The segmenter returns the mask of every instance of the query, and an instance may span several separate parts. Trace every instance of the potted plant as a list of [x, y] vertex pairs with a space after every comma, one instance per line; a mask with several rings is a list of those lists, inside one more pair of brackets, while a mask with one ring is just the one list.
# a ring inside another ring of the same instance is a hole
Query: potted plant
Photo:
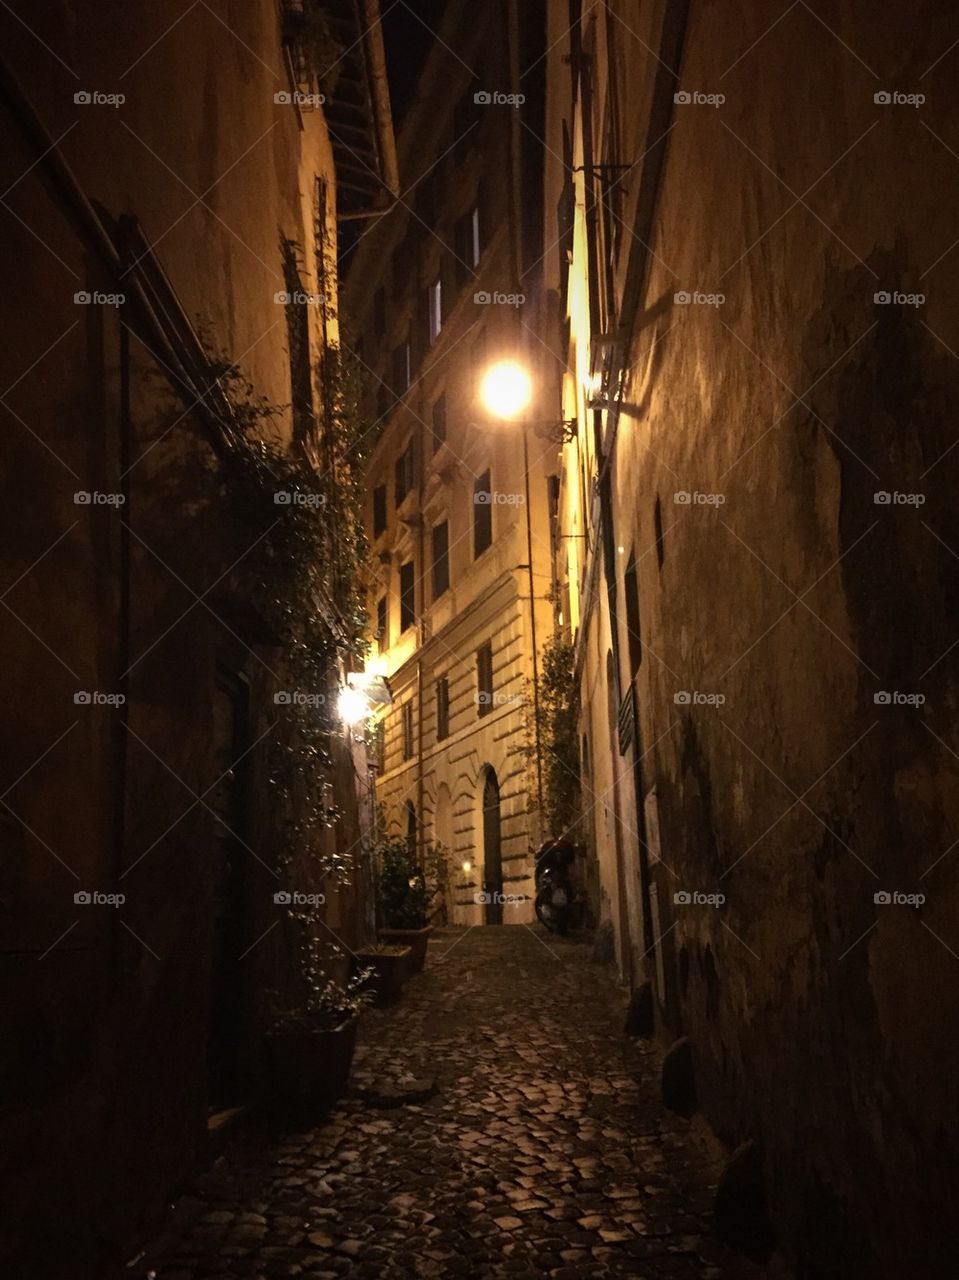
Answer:
[[[411, 856], [406, 842], [398, 837], [387, 837], [380, 844], [377, 852], [379, 869], [377, 892], [377, 903], [380, 926], [378, 932], [381, 942], [411, 947], [410, 973], [419, 973], [424, 967], [431, 930], [430, 913], [436, 890], [437, 874], [429, 875]], [[436, 862], [436, 850], [428, 850], [427, 866], [432, 868]]]
[[357, 958], [367, 975], [360, 984], [363, 990], [371, 992], [376, 1004], [382, 1007], [391, 1004], [399, 998], [404, 983], [409, 975], [409, 965], [411, 954], [411, 946], [382, 943], [364, 947], [358, 951]]
[[276, 1114], [295, 1118], [298, 1122], [322, 1119], [345, 1092], [354, 1054], [359, 1010], [372, 999], [366, 988], [371, 972], [363, 968], [343, 985], [322, 968], [321, 945], [303, 920], [304, 932], [297, 950], [299, 989], [296, 999], [284, 1000], [272, 993], [272, 1019], [266, 1038], [270, 1109]]

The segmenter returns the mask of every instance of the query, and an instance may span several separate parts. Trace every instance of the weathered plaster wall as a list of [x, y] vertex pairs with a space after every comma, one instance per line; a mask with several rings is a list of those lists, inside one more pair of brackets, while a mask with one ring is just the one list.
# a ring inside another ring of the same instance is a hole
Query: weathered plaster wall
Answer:
[[[225, 580], [201, 607], [195, 602], [245, 548], [229, 548], [210, 490], [208, 452], [158, 362], [113, 307], [74, 305], [75, 291], [118, 287], [93, 261], [34, 160], [6, 108], [3, 113], [4, 340], [0, 389], [4, 392], [3, 616], [0, 651], [7, 676], [0, 751], [4, 813], [2, 962], [8, 1015], [2, 1058], [5, 1263], [17, 1277], [102, 1274], [190, 1167], [206, 1139], [207, 1057], [216, 819], [194, 796], [206, 794], [220, 773], [213, 751], [214, 663], [218, 656], [251, 681], [251, 740], [268, 733], [277, 716], [270, 653], [238, 626]], [[313, 177], [333, 171], [321, 112], [303, 116], [273, 103], [273, 93], [288, 86], [272, 2], [222, 14], [233, 32], [201, 6], [184, 16], [178, 5], [18, 5], [26, 26], [3, 14], [3, 50], [87, 194], [111, 215], [137, 215], [191, 320], [202, 325], [211, 347], [238, 360], [261, 394], [282, 405], [291, 399], [284, 315], [273, 294], [284, 288], [280, 236], [299, 240], [311, 265]], [[253, 807], [245, 896], [251, 942], [274, 921], [273, 839], [262, 805]], [[121, 378], [130, 382], [129, 493], [125, 508], [74, 504], [74, 492], [122, 490]], [[268, 945], [250, 956], [245, 1067], [255, 1077], [260, 1010], [249, 993], [283, 961]], [[112, 708], [74, 705], [77, 690], [114, 692], [123, 668], [130, 664], [126, 731]], [[125, 659], [121, 648], [122, 519], [132, 527], [130, 645]], [[123, 911], [73, 904], [79, 889], [126, 893]], [[127, 94], [121, 107], [74, 104], [77, 90]], [[262, 753], [252, 752], [246, 779], [251, 794], [267, 791]], [[356, 937], [349, 897], [336, 905], [345, 937]], [[355, 799], [344, 836], [356, 836]], [[340, 751], [340, 781], [354, 771]]]
[[[949, 22], [937, 6], [849, 5], [815, 15], [799, 5], [774, 26], [763, 6], [692, 4], [680, 87], [725, 96], [724, 104], [675, 107], [645, 303], [626, 401], [644, 409], [621, 420], [616, 448], [617, 540], [652, 548], [657, 497], [664, 515], [663, 565], [653, 553], [640, 562], [645, 654], [639, 680], [642, 727], [660, 800], [663, 856], [677, 889], [725, 894], [724, 907], [670, 905], [663, 923], [679, 997], [676, 1026], [692, 1038], [702, 1105], [724, 1138], [757, 1137], [763, 1151], [776, 1217], [803, 1275], [944, 1275], [956, 1264], [946, 1224], [959, 1187], [959, 1099], [950, 1046], [956, 1024], [959, 902], [952, 849], [957, 825], [954, 653], [959, 540], [955, 509], [959, 255], [954, 252], [959, 138]], [[926, 94], [924, 106], [874, 103], [878, 90]], [[678, 290], [724, 294], [722, 305], [675, 305]], [[875, 902], [879, 891], [925, 894], [921, 908]], [[923, 305], [876, 304], [875, 293], [925, 294]], [[921, 707], [876, 703], [882, 691], [924, 696]], [[723, 704], [676, 704], [679, 691], [723, 696]], [[922, 505], [875, 502], [878, 493], [922, 494]], [[674, 503], [679, 492], [721, 497]]]

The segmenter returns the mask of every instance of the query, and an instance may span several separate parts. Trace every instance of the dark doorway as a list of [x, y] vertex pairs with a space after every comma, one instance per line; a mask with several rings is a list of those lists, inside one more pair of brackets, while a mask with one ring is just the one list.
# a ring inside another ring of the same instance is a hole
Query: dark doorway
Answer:
[[213, 807], [217, 814], [213, 851], [213, 926], [207, 1061], [209, 1112], [214, 1112], [237, 1105], [244, 1098], [245, 1024], [246, 1000], [241, 957], [247, 946], [247, 905], [245, 848], [250, 842], [246, 753], [249, 747], [248, 687], [243, 680], [224, 668], [217, 668], [214, 708], [214, 776], [220, 779], [213, 794]]
[[491, 766], [485, 772], [483, 803], [484, 890], [486, 895], [485, 904], [485, 923], [489, 925], [501, 925], [503, 921], [503, 881], [501, 839], [500, 794], [497, 776]]

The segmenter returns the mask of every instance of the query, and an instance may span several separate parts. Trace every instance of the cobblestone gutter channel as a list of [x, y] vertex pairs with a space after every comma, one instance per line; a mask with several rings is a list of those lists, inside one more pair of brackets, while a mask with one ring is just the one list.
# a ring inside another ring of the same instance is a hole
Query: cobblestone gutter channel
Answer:
[[659, 1054], [621, 1034], [626, 998], [607, 970], [590, 962], [583, 946], [516, 926], [442, 931], [431, 943], [428, 964], [395, 1009], [366, 1013], [349, 1094], [323, 1128], [277, 1139], [248, 1134], [231, 1145], [181, 1202], [166, 1234], [127, 1275], [177, 1280], [273, 1277], [553, 1276], [558, 1280], [587, 1276], [671, 1277], [709, 1280], [765, 1274], [711, 1239], [708, 1217], [716, 1169], [687, 1122], [664, 1112], [659, 1099]]

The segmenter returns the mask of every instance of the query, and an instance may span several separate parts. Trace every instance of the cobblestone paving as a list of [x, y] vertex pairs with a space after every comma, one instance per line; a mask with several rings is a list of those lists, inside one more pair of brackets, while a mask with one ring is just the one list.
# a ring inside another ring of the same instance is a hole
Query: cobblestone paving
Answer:
[[[659, 1056], [621, 1033], [626, 998], [607, 970], [591, 963], [584, 946], [515, 926], [442, 932], [431, 941], [427, 970], [409, 984], [399, 1006], [365, 1014], [349, 1094], [324, 1126], [306, 1133], [264, 1140], [249, 1134], [227, 1150], [184, 1198], [165, 1237], [129, 1275], [176, 1280], [289, 1277], [551, 1276], [558, 1280], [612, 1276], [707, 1280], [763, 1274], [710, 1239], [708, 1224], [711, 1178], [715, 1173], [687, 1123], [664, 1112], [659, 1102]], [[432, 1097], [387, 1109], [370, 1096], [394, 1082], [434, 1081]]]

